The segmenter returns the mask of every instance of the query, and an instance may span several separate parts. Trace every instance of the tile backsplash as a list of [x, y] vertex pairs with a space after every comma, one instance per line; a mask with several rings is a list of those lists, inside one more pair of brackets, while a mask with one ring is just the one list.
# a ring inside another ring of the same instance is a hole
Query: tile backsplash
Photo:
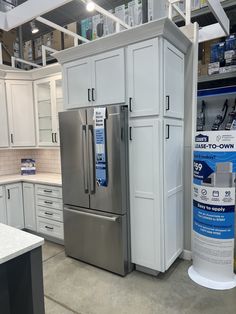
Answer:
[[60, 149], [32, 149], [24, 150], [18, 149], [16, 150], [12, 149], [10, 150], [0, 150], [0, 175], [6, 175], [20, 173], [21, 161], [22, 158], [31, 158], [36, 160], [36, 172], [40, 172], [59, 173], [61, 172], [60, 163]]

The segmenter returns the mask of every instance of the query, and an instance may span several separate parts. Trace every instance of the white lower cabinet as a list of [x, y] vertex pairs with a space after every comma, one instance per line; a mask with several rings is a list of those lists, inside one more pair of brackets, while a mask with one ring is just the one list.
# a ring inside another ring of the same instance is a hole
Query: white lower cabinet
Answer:
[[131, 226], [131, 244], [132, 262], [145, 267], [156, 270], [162, 269], [161, 254], [161, 232], [162, 226], [161, 219], [159, 189], [158, 179], [160, 175], [159, 165], [160, 161], [158, 149], [160, 146], [160, 120], [152, 118], [150, 119], [139, 119], [130, 121], [130, 143], [129, 147], [130, 151], [130, 182]]
[[183, 248], [183, 206], [182, 202], [183, 192], [182, 179], [183, 163], [183, 121], [172, 119], [168, 119], [164, 120], [156, 118], [137, 118], [130, 121], [130, 141], [129, 145], [130, 155], [130, 195], [131, 229], [131, 244], [132, 262], [140, 266], [161, 272], [166, 271], [173, 262], [180, 254]]
[[5, 192], [5, 188], [4, 186], [0, 186], [0, 223], [7, 224], [7, 220], [6, 205]]
[[62, 191], [61, 187], [57, 187], [40, 185], [36, 184], [35, 186], [36, 196], [36, 204], [37, 226], [37, 231], [38, 233], [46, 235], [62, 240], [64, 239], [63, 220], [63, 210], [62, 195]]
[[36, 231], [36, 219], [35, 200], [35, 193], [34, 184], [30, 183], [23, 183], [23, 194], [24, 210], [25, 224], [25, 228], [34, 231]]
[[15, 183], [17, 184], [12, 184], [6, 185], [6, 204], [7, 220], [7, 224], [11, 226], [19, 229], [23, 229], [24, 227], [24, 211], [23, 207], [22, 188], [22, 184], [20, 183]]

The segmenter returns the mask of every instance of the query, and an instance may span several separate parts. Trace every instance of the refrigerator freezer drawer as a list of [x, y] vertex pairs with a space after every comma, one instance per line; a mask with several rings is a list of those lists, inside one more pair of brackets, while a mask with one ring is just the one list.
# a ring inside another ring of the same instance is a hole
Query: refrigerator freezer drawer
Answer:
[[123, 276], [128, 272], [128, 264], [127, 231], [127, 220], [126, 215], [122, 216], [109, 214], [104, 215], [103, 213], [91, 210], [85, 210], [78, 208], [78, 210], [71, 209], [66, 207], [64, 210], [64, 219], [65, 249], [67, 255], [76, 258], [80, 260], [119, 274]]

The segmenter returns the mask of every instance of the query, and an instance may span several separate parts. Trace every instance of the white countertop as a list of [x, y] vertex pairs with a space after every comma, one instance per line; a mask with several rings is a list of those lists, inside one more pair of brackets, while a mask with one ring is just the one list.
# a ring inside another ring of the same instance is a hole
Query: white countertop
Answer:
[[12, 227], [8, 226], [4, 224], [0, 224], [0, 264], [2, 264], [10, 260], [30, 251], [34, 249], [43, 245], [44, 241], [44, 239], [40, 237], [31, 234]]
[[25, 175], [23, 176], [19, 174], [10, 175], [0, 176], [0, 185], [7, 184], [11, 183], [24, 182], [34, 183], [51, 185], [60, 186], [62, 185], [61, 176], [60, 174], [48, 173], [38, 173], [34, 175]]

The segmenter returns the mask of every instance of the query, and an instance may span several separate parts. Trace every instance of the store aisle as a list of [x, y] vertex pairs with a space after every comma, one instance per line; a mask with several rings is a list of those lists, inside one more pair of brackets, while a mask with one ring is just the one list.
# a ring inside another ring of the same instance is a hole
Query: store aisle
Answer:
[[63, 248], [64, 247], [47, 242], [43, 247], [44, 265], [44, 286], [45, 292], [46, 314], [69, 314], [73, 313], [86, 314], [178, 314], [234, 314], [236, 306], [236, 289], [227, 291], [214, 291], [200, 287], [195, 284], [188, 278], [187, 271], [190, 263], [182, 260], [178, 260], [165, 275], [161, 274], [157, 278], [135, 271], [124, 278], [118, 276], [72, 259], [65, 256]]

